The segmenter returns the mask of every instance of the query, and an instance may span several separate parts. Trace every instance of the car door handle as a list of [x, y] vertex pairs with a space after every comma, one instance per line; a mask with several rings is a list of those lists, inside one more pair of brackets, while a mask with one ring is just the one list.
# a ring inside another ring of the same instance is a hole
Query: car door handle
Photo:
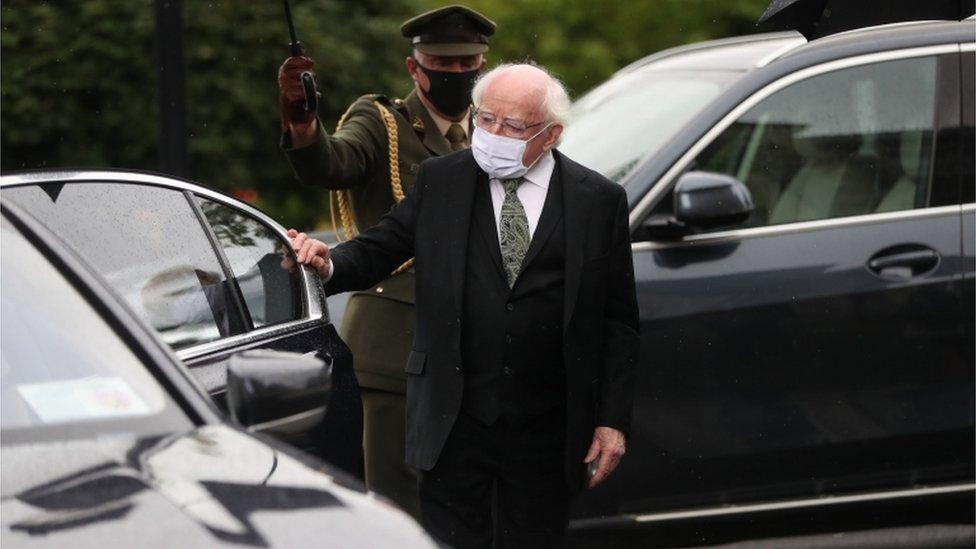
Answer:
[[870, 258], [867, 265], [872, 272], [886, 279], [903, 280], [929, 273], [936, 268], [940, 260], [940, 255], [933, 249], [920, 245], [901, 245], [882, 250]]

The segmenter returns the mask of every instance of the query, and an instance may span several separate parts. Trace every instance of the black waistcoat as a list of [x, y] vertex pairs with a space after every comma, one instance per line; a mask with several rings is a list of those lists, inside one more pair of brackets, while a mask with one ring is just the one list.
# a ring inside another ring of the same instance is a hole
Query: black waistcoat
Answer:
[[465, 383], [461, 410], [490, 425], [500, 417], [519, 423], [561, 410], [565, 402], [565, 374], [562, 349], [562, 323], [564, 288], [565, 249], [561, 179], [558, 168], [553, 175], [541, 215], [514, 288], [509, 289], [502, 267], [501, 256], [488, 181], [484, 176], [478, 181], [473, 207], [473, 226], [468, 237], [462, 336], [461, 341]]

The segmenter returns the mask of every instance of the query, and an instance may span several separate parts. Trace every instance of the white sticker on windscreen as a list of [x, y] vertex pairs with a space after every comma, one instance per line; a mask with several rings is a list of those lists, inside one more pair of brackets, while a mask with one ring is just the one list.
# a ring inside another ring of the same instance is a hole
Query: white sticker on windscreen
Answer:
[[108, 419], [129, 416], [145, 415], [151, 413], [150, 408], [123, 379], [116, 377], [94, 377], [81, 379], [47, 382], [21, 385], [17, 387], [19, 393], [44, 423], [59, 423], [93, 419]]

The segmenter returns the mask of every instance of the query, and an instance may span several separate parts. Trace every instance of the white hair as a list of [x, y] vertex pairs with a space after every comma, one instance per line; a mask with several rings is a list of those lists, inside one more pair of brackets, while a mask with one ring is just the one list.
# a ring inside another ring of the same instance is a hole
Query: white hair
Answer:
[[568, 93], [562, 82], [554, 76], [544, 67], [528, 63], [504, 63], [488, 71], [479, 77], [472, 90], [471, 95], [475, 108], [479, 107], [485, 91], [495, 78], [506, 73], [530, 67], [540, 70], [548, 77], [542, 108], [547, 113], [544, 120], [563, 125], [567, 124], [571, 105], [571, 101]]

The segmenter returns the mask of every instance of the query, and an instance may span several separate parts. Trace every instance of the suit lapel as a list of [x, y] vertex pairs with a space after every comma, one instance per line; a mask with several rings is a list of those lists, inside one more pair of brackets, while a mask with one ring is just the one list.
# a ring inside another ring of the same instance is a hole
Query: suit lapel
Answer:
[[561, 171], [557, 163], [550, 181], [548, 190], [541, 214], [528, 249], [521, 265], [520, 273], [525, 272], [531, 262], [538, 254], [548, 240], [563, 214]]
[[578, 296], [586, 235], [588, 234], [588, 224], [591, 209], [587, 207], [588, 201], [588, 189], [585, 184], [586, 173], [576, 168], [575, 164], [563, 157], [558, 151], [554, 150], [557, 166], [561, 171], [563, 187], [563, 199], [565, 243], [565, 286], [563, 314], [563, 328], [565, 333], [571, 319]]
[[452, 289], [458, 316], [463, 312], [463, 303], [464, 281], [466, 270], [467, 246], [476, 186], [479, 182], [479, 170], [469, 152], [463, 161], [456, 164], [456, 172], [450, 176], [443, 186], [446, 196], [444, 221], [446, 234], [449, 235], [449, 259], [452, 271]]
[[487, 251], [496, 267], [498, 275], [507, 287], [507, 281], [502, 262], [497, 226], [495, 220], [492, 199], [487, 175], [479, 171], [475, 192], [477, 196], [475, 200], [474, 217], [479, 232], [484, 241]]
[[419, 97], [415, 89], [404, 100], [410, 116], [412, 126], [427, 149], [437, 156], [447, 155], [452, 152], [450, 145], [445, 136], [441, 134], [435, 122]]

